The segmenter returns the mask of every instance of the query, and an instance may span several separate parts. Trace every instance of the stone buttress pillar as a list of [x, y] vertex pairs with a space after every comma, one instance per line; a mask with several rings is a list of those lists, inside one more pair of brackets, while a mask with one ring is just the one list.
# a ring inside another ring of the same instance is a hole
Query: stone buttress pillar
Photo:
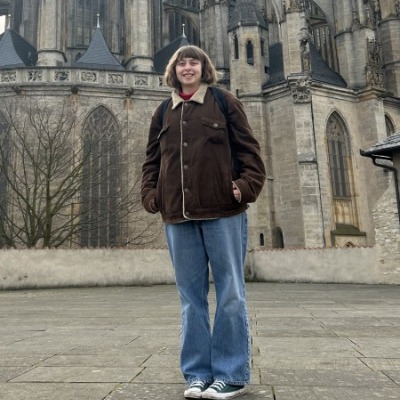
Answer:
[[125, 50], [126, 68], [133, 71], [150, 72], [154, 71], [153, 53], [152, 42], [153, 44], [152, 35], [153, 30], [152, 23], [152, 2], [147, 0], [125, 0], [126, 38], [126, 46]]
[[385, 85], [388, 90], [392, 92], [395, 97], [400, 97], [400, 1], [388, 0], [383, 0], [381, 3], [381, 19], [379, 26], [382, 50], [383, 58], [383, 68], [385, 75]]
[[66, 2], [62, 0], [40, 0], [39, 18], [38, 51], [38, 66], [62, 66], [66, 63], [65, 50], [65, 41], [66, 37], [65, 26], [65, 6]]

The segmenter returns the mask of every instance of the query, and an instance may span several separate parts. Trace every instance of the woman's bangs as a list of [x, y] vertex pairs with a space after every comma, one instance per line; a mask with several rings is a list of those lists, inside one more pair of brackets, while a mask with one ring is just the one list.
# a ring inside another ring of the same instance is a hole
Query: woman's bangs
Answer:
[[189, 58], [196, 59], [202, 61], [203, 58], [201, 52], [198, 51], [194, 48], [190, 46], [186, 47], [185, 47], [180, 51], [178, 56], [177, 59], [179, 61], [185, 58]]

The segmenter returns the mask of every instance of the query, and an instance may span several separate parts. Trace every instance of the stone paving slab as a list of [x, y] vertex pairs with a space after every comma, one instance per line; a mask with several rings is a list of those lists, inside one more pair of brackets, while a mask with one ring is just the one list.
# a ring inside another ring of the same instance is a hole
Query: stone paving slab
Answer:
[[274, 388], [275, 398], [281, 400], [396, 400], [400, 399], [400, 389], [392, 388], [362, 388], [323, 387], [278, 387], [280, 386]]
[[357, 387], [368, 388], [385, 387], [394, 388], [399, 387], [390, 378], [381, 372], [375, 372], [366, 370], [361, 372], [357, 370], [350, 371], [326, 370], [281, 370], [269, 370], [261, 373], [261, 384], [270, 384], [273, 386], [292, 386], [296, 387], [300, 386], [335, 387]]
[[[7, 400], [149, 400], [183, 400], [184, 381], [179, 368], [180, 327], [180, 304], [175, 286], [90, 288], [7, 291], [0, 292], [0, 398]], [[351, 400], [400, 399], [400, 288], [396, 286], [362, 285], [250, 283], [248, 287], [248, 303], [252, 340], [251, 383], [246, 394], [239, 398], [245, 400]], [[214, 291], [211, 287], [210, 310], [215, 310]]]
[[25, 367], [32, 366], [38, 364], [49, 357], [49, 355], [41, 356], [34, 356], [23, 354], [18, 355], [14, 354], [10, 354], [5, 352], [1, 352], [0, 364], [0, 368], [3, 367]]
[[0, 367], [0, 382], [7, 382], [18, 376], [19, 376], [29, 369], [28, 367]]
[[79, 367], [70, 366], [66, 367], [38, 367], [30, 370], [10, 380], [10, 382], [71, 382], [76, 383], [80, 382], [84, 383], [119, 382], [129, 382], [142, 372], [143, 368], [131, 368], [92, 367]]
[[149, 354], [140, 356], [125, 353], [121, 352], [119, 355], [101, 354], [73, 354], [55, 355], [37, 364], [40, 366], [49, 366], [56, 367], [54, 366], [69, 367], [82, 367], [87, 366], [104, 368], [105, 367], [127, 367], [134, 368], [140, 365], [145, 365], [145, 363], [150, 358], [156, 357]]
[[393, 358], [395, 359], [387, 358], [360, 358], [360, 362], [361, 361], [367, 366], [373, 370], [377, 371], [381, 370], [382, 371], [387, 370], [396, 371], [400, 371], [400, 358]]
[[[253, 367], [268, 371], [275, 370], [305, 370], [352, 371], [360, 371], [373, 369], [372, 365], [363, 360], [351, 357], [343, 357], [339, 358], [335, 357], [316, 358], [306, 357], [298, 357], [282, 356], [278, 355], [273, 357], [253, 356], [252, 361]], [[382, 370], [381, 366], [395, 366], [395, 363], [377, 363], [377, 370]], [[396, 369], [394, 368], [386, 368], [389, 369]]]
[[398, 370], [393, 371], [391, 370], [382, 370], [383, 374], [389, 378], [395, 383], [398, 385], [400, 385], [400, 371]]
[[1, 399], [8, 400], [79, 400], [97, 400], [104, 399], [109, 393], [113, 391], [115, 387], [115, 383], [101, 384], [63, 383], [22, 383], [6, 384], [0, 383], [0, 387]]

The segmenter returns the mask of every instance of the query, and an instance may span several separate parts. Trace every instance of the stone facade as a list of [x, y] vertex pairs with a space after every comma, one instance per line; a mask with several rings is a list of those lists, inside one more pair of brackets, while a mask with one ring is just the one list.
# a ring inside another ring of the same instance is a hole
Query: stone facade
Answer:
[[[38, 51], [38, 62], [25, 68], [1, 67], [0, 72], [0, 96], [9, 98], [26, 95], [36, 98], [74, 97], [82, 113], [91, 114], [100, 104], [112, 112], [126, 141], [125, 152], [128, 166], [126, 180], [133, 181], [140, 175], [150, 118], [156, 106], [168, 95], [169, 89], [162, 85], [162, 72], [154, 69], [154, 59], [164, 47], [182, 34], [182, 26], [177, 26], [177, 21], [185, 23], [185, 34], [209, 53], [220, 73], [221, 84], [231, 89], [243, 102], [255, 135], [260, 142], [268, 175], [265, 187], [258, 201], [249, 207], [251, 248], [374, 245], [378, 236], [389, 229], [392, 201], [380, 209], [377, 204], [391, 184], [386, 173], [359, 155], [359, 149], [370, 147], [388, 134], [385, 123], [389, 118], [396, 131], [400, 129], [400, 16], [393, 0], [356, 2], [353, 8], [344, 0], [287, 1], [271, 0], [182, 0], [140, 0], [53, 2], [36, 0], [12, 2], [0, 0], [0, 12], [11, 15], [10, 27], [31, 43]], [[87, 49], [97, 22], [97, 12], [100, 26], [110, 50], [125, 69], [117, 71], [78, 67], [74, 64]], [[157, 218], [153, 228], [160, 231], [161, 225]], [[244, 7], [251, 9], [246, 16], [239, 11]], [[336, 145], [345, 153], [333, 154]], [[282, 58], [276, 56], [279, 47]], [[164, 246], [162, 242], [150, 245]]]

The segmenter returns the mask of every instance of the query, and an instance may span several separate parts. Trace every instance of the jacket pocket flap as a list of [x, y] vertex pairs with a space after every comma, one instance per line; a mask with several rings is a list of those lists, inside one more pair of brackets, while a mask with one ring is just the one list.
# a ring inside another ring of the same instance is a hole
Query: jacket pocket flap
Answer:
[[167, 132], [170, 126], [171, 125], [167, 125], [163, 127], [157, 137], [157, 140], [160, 140], [160, 137], [166, 132]]
[[224, 130], [226, 127], [226, 121], [223, 121], [214, 119], [206, 118], [202, 118], [201, 120], [202, 124], [210, 128], [215, 129], [217, 130], [222, 129]]

